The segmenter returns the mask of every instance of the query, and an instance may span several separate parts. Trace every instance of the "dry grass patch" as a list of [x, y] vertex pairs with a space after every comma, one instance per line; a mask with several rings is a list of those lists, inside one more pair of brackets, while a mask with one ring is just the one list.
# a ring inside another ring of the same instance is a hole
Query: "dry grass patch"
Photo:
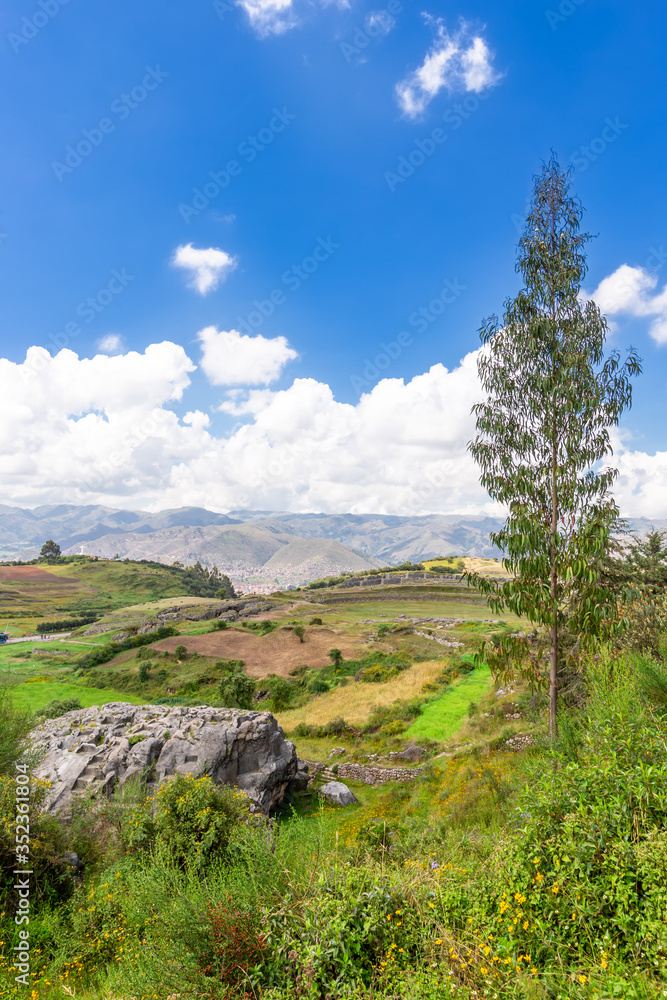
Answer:
[[443, 672], [444, 660], [433, 660], [417, 663], [391, 680], [380, 684], [353, 682], [318, 696], [301, 708], [277, 713], [279, 724], [287, 731], [291, 731], [301, 722], [312, 725], [322, 725], [341, 716], [350, 724], [359, 726], [365, 723], [374, 707], [390, 705], [397, 700], [409, 700], [421, 694], [424, 686], [433, 681]]
[[492, 559], [473, 557], [463, 557], [462, 560], [466, 571], [496, 576], [501, 576], [509, 578], [510, 575], [500, 562]]

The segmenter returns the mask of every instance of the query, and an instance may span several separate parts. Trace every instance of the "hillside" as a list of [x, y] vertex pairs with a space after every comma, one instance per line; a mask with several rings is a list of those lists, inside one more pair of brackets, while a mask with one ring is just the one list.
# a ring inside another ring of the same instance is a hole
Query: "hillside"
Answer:
[[[214, 565], [231, 577], [235, 585], [243, 590], [266, 592], [303, 584], [322, 576], [349, 570], [364, 570], [376, 568], [379, 563], [354, 552], [336, 541], [313, 538], [297, 538], [270, 525], [233, 523], [228, 525], [196, 527], [170, 527], [154, 532], [138, 534], [134, 532], [104, 535], [87, 544], [89, 553], [107, 559], [128, 557], [154, 559], [170, 564], [176, 561], [189, 565], [198, 562], [210, 567]], [[68, 551], [77, 551], [76, 545]]]
[[152, 563], [97, 560], [83, 557], [55, 565], [25, 566], [0, 566], [0, 621], [11, 634], [31, 634], [37, 630], [37, 624], [43, 620], [58, 620], [82, 614], [101, 614], [117, 608], [171, 597], [190, 596], [212, 597], [217, 588], [206, 576], [195, 571]]

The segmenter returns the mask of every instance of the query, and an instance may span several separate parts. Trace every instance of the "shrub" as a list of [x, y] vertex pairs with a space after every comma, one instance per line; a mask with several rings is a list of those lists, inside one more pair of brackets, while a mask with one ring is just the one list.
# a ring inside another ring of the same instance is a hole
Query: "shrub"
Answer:
[[174, 654], [178, 660], [182, 660], [187, 658], [188, 652], [186, 646], [180, 644], [175, 647]]
[[270, 675], [266, 682], [266, 687], [270, 694], [272, 710], [277, 712], [282, 711], [288, 707], [292, 701], [295, 693], [295, 689], [291, 683], [284, 678], [274, 675]]
[[309, 624], [312, 625], [323, 625], [323, 621], [321, 617], [317, 616], [311, 618]]
[[227, 621], [222, 620], [218, 619], [215, 623], [214, 628], [221, 630], [226, 630], [229, 626]]
[[245, 673], [243, 661], [235, 660], [226, 661], [217, 661], [216, 666], [222, 673], [218, 688], [220, 699], [225, 707], [234, 708], [251, 709], [255, 690], [255, 681]]
[[314, 694], [329, 692], [330, 688], [329, 684], [325, 681], [317, 677], [310, 681], [308, 687], [308, 691]]
[[293, 629], [294, 634], [299, 638], [300, 642], [304, 642], [305, 633], [305, 629], [303, 625], [295, 625]]
[[55, 719], [71, 711], [84, 709], [80, 699], [74, 697], [62, 700], [55, 699], [51, 701], [40, 710], [34, 714], [45, 719]]
[[[79, 666], [85, 669], [108, 662], [120, 652], [134, 648], [139, 648], [178, 634], [177, 630], [171, 626], [161, 626], [153, 632], [130, 636], [119, 642], [109, 642], [96, 648], [83, 656], [79, 662]], [[169, 653], [165, 651], [164, 656], [168, 657]]]
[[200, 872], [214, 860], [226, 858], [234, 830], [248, 813], [248, 804], [245, 796], [226, 785], [216, 785], [209, 776], [197, 777], [179, 774], [159, 787], [154, 797], [138, 806], [130, 826], [136, 831], [130, 836], [130, 846], [134, 849], [153, 846], [179, 867], [192, 867]]
[[148, 662], [141, 662], [139, 669], [139, 679], [140, 683], [146, 683], [150, 677], [149, 671], [151, 664]]
[[37, 623], [35, 627], [38, 633], [43, 634], [52, 632], [67, 631], [79, 628], [85, 625], [91, 624], [99, 620], [101, 616], [94, 613], [83, 613], [76, 618], [71, 618], [53, 621], [45, 621]]

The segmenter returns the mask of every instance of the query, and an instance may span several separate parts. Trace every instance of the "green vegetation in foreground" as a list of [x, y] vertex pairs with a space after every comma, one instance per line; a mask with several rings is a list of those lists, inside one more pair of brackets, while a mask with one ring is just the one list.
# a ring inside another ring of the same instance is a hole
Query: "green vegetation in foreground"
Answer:
[[476, 702], [488, 692], [491, 682], [491, 673], [488, 666], [482, 666], [448, 686], [443, 693], [426, 704], [421, 713], [404, 734], [405, 739], [446, 741], [450, 739], [458, 730], [471, 702]]
[[[286, 1000], [476, 1000], [484, 996], [507, 1000], [653, 1000], [667, 990], [667, 935], [664, 916], [667, 893], [667, 660], [602, 650], [597, 659], [581, 661], [587, 695], [580, 707], [560, 712], [560, 738], [552, 745], [537, 738], [530, 753], [462, 754], [425, 769], [420, 781], [370, 793], [357, 808], [284, 815], [273, 829], [249, 813], [244, 795], [189, 775], [165, 786], [153, 802], [143, 800], [138, 788], [126, 788], [118, 799], [85, 806], [68, 828], [38, 815], [44, 789], [33, 785], [31, 933], [31, 997], [54, 1000], [65, 993], [87, 1000], [115, 997]], [[23, 728], [11, 725], [0, 704], [0, 756], [6, 777], [0, 779], [0, 990], [10, 1000], [27, 996], [10, 963], [19, 928], [15, 924], [13, 816], [16, 804], [12, 762]], [[83, 884], [72, 878], [62, 857], [65, 849], [75, 850], [85, 863]]]

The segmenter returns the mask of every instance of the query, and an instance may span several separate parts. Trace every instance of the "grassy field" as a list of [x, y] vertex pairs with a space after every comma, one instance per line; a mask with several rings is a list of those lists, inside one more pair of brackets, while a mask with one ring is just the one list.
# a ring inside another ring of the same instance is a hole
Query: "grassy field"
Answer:
[[395, 621], [400, 615], [417, 618], [433, 617], [444, 618], [458, 618], [515, 622], [520, 622], [519, 618], [510, 614], [495, 615], [491, 613], [486, 605], [470, 601], [440, 601], [411, 599], [405, 600], [384, 600], [378, 601], [366, 598], [366, 594], [373, 593], [368, 591], [360, 595], [352, 606], [346, 605], [336, 609], [318, 610], [317, 614], [323, 616], [327, 614], [333, 622], [337, 620], [344, 622], [359, 622], [364, 618], [377, 619], [387, 622]]
[[[14, 636], [33, 634], [39, 621], [67, 618], [78, 613], [94, 612], [102, 615], [113, 610], [165, 599], [171, 603], [187, 594], [188, 589], [176, 572], [169, 567], [141, 563], [84, 558], [63, 564], [13, 567], [9, 566], [0, 567], [0, 624]], [[196, 597], [194, 602], [207, 600]]]
[[461, 678], [448, 687], [442, 694], [427, 703], [422, 713], [404, 734], [406, 739], [444, 741], [450, 739], [459, 729], [466, 715], [471, 702], [475, 702], [489, 693], [492, 680], [489, 668], [484, 666]]
[[373, 684], [352, 681], [348, 684], [319, 695], [302, 707], [277, 714], [278, 721], [286, 731], [291, 731], [301, 722], [313, 725], [322, 725], [336, 718], [343, 717], [349, 723], [356, 726], [364, 724], [374, 706], [387, 706], [398, 700], [408, 700], [420, 695], [425, 685], [433, 682], [443, 672], [443, 660], [434, 660], [415, 664], [396, 677], [383, 683]]
[[115, 701], [128, 702], [135, 704], [146, 704], [144, 700], [136, 695], [110, 689], [102, 689], [88, 688], [78, 684], [64, 681], [42, 680], [35, 678], [11, 688], [11, 696], [13, 704], [18, 708], [25, 709], [36, 712], [43, 708], [53, 700], [62, 700], [77, 697], [84, 707], [99, 706]]

